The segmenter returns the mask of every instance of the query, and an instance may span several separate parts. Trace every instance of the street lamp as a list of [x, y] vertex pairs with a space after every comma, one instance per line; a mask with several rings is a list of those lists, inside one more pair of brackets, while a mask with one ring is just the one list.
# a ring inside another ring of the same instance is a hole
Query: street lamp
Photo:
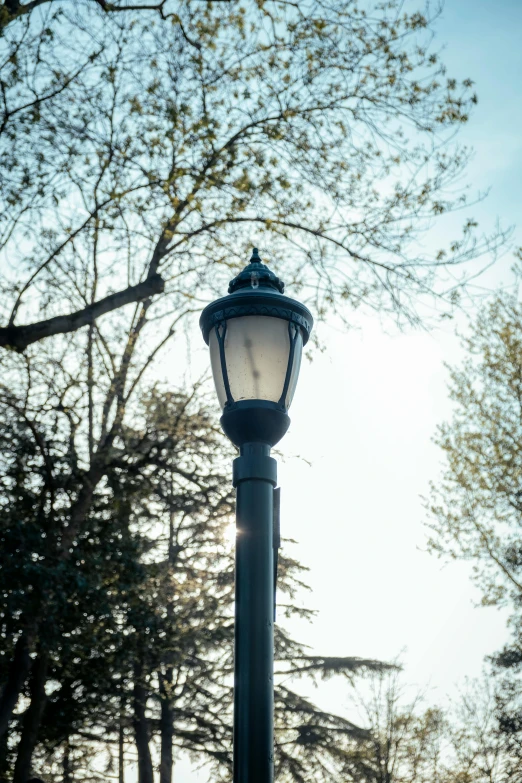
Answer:
[[278, 497], [276, 463], [269, 451], [286, 434], [290, 421], [288, 412], [297, 384], [303, 346], [308, 341], [313, 324], [313, 317], [305, 306], [283, 294], [284, 283], [262, 263], [255, 247], [250, 262], [240, 274], [230, 282], [229, 295], [210, 303], [201, 314], [200, 324], [205, 342], [209, 345], [212, 370], [218, 398], [222, 409], [221, 425], [225, 433], [241, 452], [233, 464], [233, 482], [237, 495], [236, 515], [237, 521], [235, 593], [234, 783], [272, 783], [274, 775], [273, 760], [273, 640], [274, 596], [279, 539], [277, 502]]

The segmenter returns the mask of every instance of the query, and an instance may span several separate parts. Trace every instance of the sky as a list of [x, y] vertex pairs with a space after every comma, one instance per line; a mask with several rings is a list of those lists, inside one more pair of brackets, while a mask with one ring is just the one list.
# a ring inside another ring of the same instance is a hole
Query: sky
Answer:
[[[427, 690], [427, 699], [435, 703], [455, 694], [464, 677], [480, 675], [484, 656], [497, 650], [507, 638], [505, 611], [478, 606], [481, 595], [471, 582], [468, 564], [442, 562], [426, 552], [425, 514], [421, 498], [440, 471], [441, 455], [431, 440], [438, 424], [451, 416], [445, 362], [458, 363], [462, 356], [454, 329], [466, 327], [463, 317], [432, 332], [397, 332], [392, 325], [370, 317], [358, 319], [357, 327], [345, 333], [331, 324], [319, 327], [327, 351], [304, 363], [291, 413], [292, 425], [280, 448], [279, 477], [282, 490], [282, 535], [299, 541], [290, 551], [310, 568], [307, 579], [313, 591], [301, 600], [319, 611], [312, 624], [295, 622], [290, 630], [319, 654], [352, 655], [391, 660], [400, 654], [406, 681]], [[475, 154], [467, 174], [474, 190], [491, 189], [488, 198], [471, 212], [488, 230], [499, 220], [505, 226], [519, 224], [522, 201], [522, 102], [519, 97], [522, 72], [522, 3], [514, 0], [447, 0], [437, 28], [437, 41], [451, 75], [475, 79], [479, 102], [474, 115], [461, 134], [461, 142], [474, 146]], [[347, 714], [348, 688], [329, 683], [311, 693], [321, 707]], [[492, 287], [509, 283], [512, 254], [505, 255], [480, 283]], [[205, 783], [206, 771], [194, 772], [184, 758], [175, 767], [175, 779], [183, 783]], [[207, 360], [203, 345], [191, 364], [196, 373]], [[514, 241], [522, 246], [522, 228], [515, 228]]]

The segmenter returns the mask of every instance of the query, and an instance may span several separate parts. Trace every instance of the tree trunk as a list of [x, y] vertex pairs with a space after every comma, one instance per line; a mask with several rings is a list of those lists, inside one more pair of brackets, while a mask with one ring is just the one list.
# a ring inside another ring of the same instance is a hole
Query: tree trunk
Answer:
[[118, 783], [124, 783], [124, 718], [123, 709], [120, 714], [119, 734], [118, 741]]
[[[165, 654], [163, 662], [165, 666], [165, 676], [160, 670], [158, 674], [161, 702], [160, 733], [161, 737], [160, 758], [160, 783], [172, 783], [174, 723], [174, 707], [172, 690], [171, 689], [174, 675], [172, 650]], [[168, 560], [169, 565], [167, 573], [167, 579], [171, 576], [175, 567], [179, 551], [175, 544], [175, 513], [171, 511], [169, 519]], [[174, 620], [173, 602], [171, 599], [167, 605], [167, 622], [168, 626], [167, 633], [171, 631]], [[173, 491], [173, 484], [171, 475], [171, 490], [170, 497], [172, 503]], [[171, 586], [168, 582], [166, 595], [170, 593]]]
[[161, 738], [160, 761], [160, 783], [172, 783], [173, 752], [174, 722], [174, 712], [170, 690], [170, 686], [172, 683], [173, 671], [170, 666], [164, 675], [158, 671], [158, 678], [160, 683], [161, 705], [160, 730]]
[[68, 739], [65, 744], [63, 755], [63, 760], [62, 764], [63, 768], [63, 783], [71, 783], [72, 779], [72, 775], [70, 755], [70, 747]]
[[8, 752], [8, 745], [9, 733], [7, 730], [0, 738], [0, 783], [9, 783], [10, 777], [9, 773]]
[[140, 664], [136, 664], [134, 674], [134, 687], [133, 691], [134, 701], [134, 717], [133, 721], [134, 725], [135, 739], [138, 755], [138, 783], [154, 783], [153, 776], [153, 769], [149, 743], [149, 731], [148, 722], [146, 716], [146, 705], [148, 692], [143, 680], [143, 667], [140, 661]]
[[33, 751], [37, 743], [39, 729], [46, 702], [45, 684], [46, 684], [49, 659], [48, 653], [44, 650], [38, 656], [33, 665], [30, 692], [31, 701], [24, 715], [22, 726], [22, 731], [14, 773], [13, 783], [26, 783], [30, 776]]
[[23, 632], [19, 637], [16, 643], [13, 659], [8, 674], [7, 680], [4, 686], [0, 700], [0, 737], [6, 733], [12, 714], [31, 668], [32, 660], [30, 656], [30, 641], [27, 633]]

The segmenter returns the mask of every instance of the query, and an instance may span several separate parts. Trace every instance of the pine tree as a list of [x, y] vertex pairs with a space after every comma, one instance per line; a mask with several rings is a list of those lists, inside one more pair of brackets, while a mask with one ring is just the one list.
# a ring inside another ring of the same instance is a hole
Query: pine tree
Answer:
[[[134, 411], [134, 425], [124, 427], [105, 467], [104, 481], [96, 490], [80, 532], [69, 542], [72, 556], [63, 562], [59, 556], [62, 540], [56, 526], [68, 528], [66, 505], [59, 520], [51, 511], [60, 506], [59, 491], [75, 492], [74, 463], [60, 428], [40, 439], [47, 449], [39, 453], [30, 428], [16, 416], [14, 402], [3, 428], [5, 501], [2, 535], [7, 567], [2, 571], [3, 627], [1, 652], [6, 658], [16, 644], [20, 618], [31, 614], [33, 595], [45, 596], [45, 620], [38, 625], [30, 675], [23, 690], [29, 702], [24, 712], [10, 723], [8, 768], [14, 768], [14, 780], [25, 781], [33, 763], [43, 771], [61, 770], [60, 779], [98, 780], [115, 768], [120, 739], [137, 747], [140, 783], [153, 781], [155, 748], [159, 745], [161, 783], [170, 783], [177, 748], [209, 761], [215, 776], [228, 775], [231, 763], [232, 658], [233, 642], [233, 551], [224, 537], [233, 509], [226, 447], [209, 411], [195, 394], [163, 392], [154, 387]], [[276, 691], [276, 721], [280, 780], [300, 780], [312, 771], [320, 781], [326, 758], [332, 770], [338, 766], [347, 745], [365, 734], [349, 721], [322, 711], [288, 686], [290, 677], [352, 676], [358, 671], [381, 668], [382, 664], [366, 659], [312, 657], [279, 627], [276, 636], [276, 655], [284, 682]], [[281, 557], [281, 590], [292, 593], [302, 571], [296, 561]], [[43, 506], [42, 481], [53, 475], [54, 506]], [[106, 772], [98, 765], [106, 754]]]

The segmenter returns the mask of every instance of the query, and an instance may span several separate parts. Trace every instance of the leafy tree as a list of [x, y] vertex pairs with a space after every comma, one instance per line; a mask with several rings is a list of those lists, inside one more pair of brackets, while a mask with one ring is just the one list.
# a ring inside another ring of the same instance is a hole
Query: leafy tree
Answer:
[[521, 539], [522, 499], [522, 309], [517, 288], [521, 277], [518, 271], [516, 290], [500, 293], [484, 306], [463, 341], [467, 356], [461, 368], [452, 368], [450, 393], [455, 405], [451, 421], [439, 427], [437, 441], [444, 452], [446, 461], [441, 479], [433, 484], [429, 503], [431, 536], [430, 547], [436, 554], [472, 562], [474, 578], [482, 590], [484, 604], [510, 606], [512, 641], [492, 658], [496, 666], [508, 673], [504, 693], [497, 694], [500, 725], [511, 734], [511, 755], [519, 753], [522, 712], [516, 674], [522, 665], [520, 604], [522, 596], [522, 544]]
[[429, 505], [431, 537], [430, 546], [434, 552], [471, 561], [475, 578], [483, 590], [483, 603], [517, 605], [522, 593], [520, 525], [521, 520], [522, 432], [522, 344], [521, 337], [522, 311], [517, 292], [498, 295], [482, 309], [462, 343], [468, 354], [462, 367], [451, 369], [450, 396], [455, 405], [451, 421], [439, 427], [436, 441], [445, 454], [445, 466], [440, 480], [433, 483]]
[[499, 706], [500, 702], [504, 697], [504, 685], [494, 672], [484, 672], [481, 679], [467, 681], [453, 710], [453, 718], [450, 737], [454, 760], [453, 766], [456, 783], [503, 783], [514, 782], [518, 777], [513, 774], [514, 764], [518, 763], [514, 749], [503, 730]]
[[345, 779], [365, 783], [440, 783], [444, 780], [441, 756], [447, 725], [446, 717], [441, 709], [433, 708], [421, 711], [421, 698], [419, 694], [408, 700], [401, 684], [399, 671], [392, 671], [372, 674], [356, 691], [352, 701], [358, 712], [363, 726], [368, 729], [368, 740], [358, 744], [347, 757], [344, 770]]
[[[493, 659], [502, 675], [501, 684], [496, 693], [496, 715], [499, 730], [502, 734], [507, 757], [505, 768], [506, 779], [515, 783], [519, 783], [522, 779], [522, 699], [521, 686], [519, 674], [520, 667], [516, 662], [517, 643]], [[519, 638], [518, 632], [515, 638]], [[512, 656], [515, 650], [515, 657]]]
[[50, 3], [5, 3], [4, 16], [15, 17], [0, 37], [2, 101], [0, 109], [0, 245], [4, 326], [0, 330], [0, 345], [22, 351], [35, 341], [91, 325], [101, 316], [154, 295], [154, 313], [194, 310], [211, 291], [219, 290], [244, 258], [254, 232], [289, 282], [312, 303], [318, 316], [333, 308], [348, 316], [346, 305], [391, 312], [401, 320], [417, 321], [419, 297], [436, 296], [443, 311], [452, 301], [460, 284], [458, 266], [498, 247], [507, 235], [479, 236], [472, 216], [465, 218], [461, 233], [431, 255], [419, 250], [418, 240], [440, 215], [465, 207], [466, 193], [448, 196], [465, 169], [468, 152], [452, 145], [455, 130], [467, 120], [475, 99], [471, 80], [449, 79], [430, 43], [438, 10], [406, 13], [398, 0], [360, 7], [354, 0], [307, 0], [298, 4], [260, 0], [246, 4], [173, 0], [140, 10], [132, 4], [64, 0]]
[[368, 731], [367, 739], [354, 745], [346, 756], [346, 763], [343, 780], [350, 780], [356, 783], [504, 783], [519, 779], [515, 771], [519, 759], [507, 742], [498, 720], [498, 699], [502, 691], [495, 677], [485, 674], [479, 681], [468, 681], [456, 700], [444, 709], [434, 706], [426, 708], [421, 694], [408, 695], [397, 670], [373, 672], [359, 683], [350, 701], [357, 708], [361, 723]]

